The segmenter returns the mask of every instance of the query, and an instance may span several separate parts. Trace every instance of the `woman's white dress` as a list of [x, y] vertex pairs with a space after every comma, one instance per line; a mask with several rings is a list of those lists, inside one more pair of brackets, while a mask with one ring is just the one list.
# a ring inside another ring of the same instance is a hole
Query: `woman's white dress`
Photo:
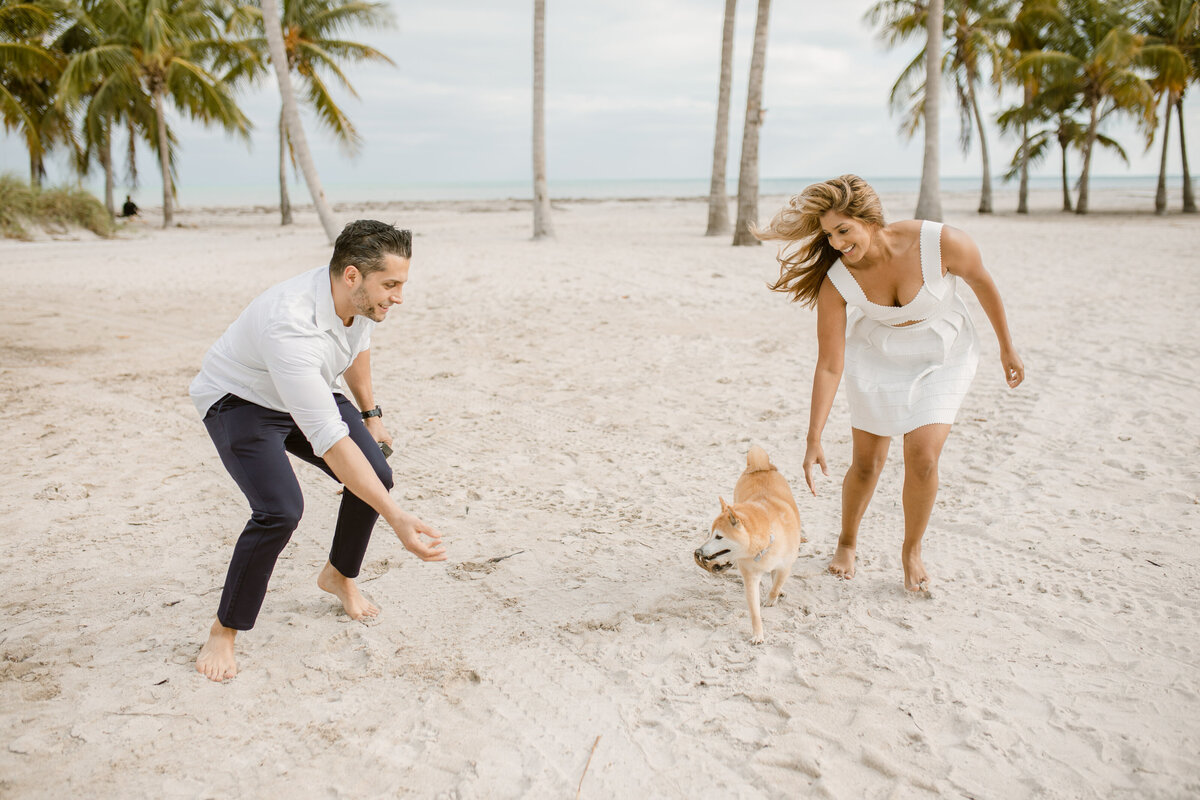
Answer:
[[942, 273], [940, 250], [941, 223], [926, 221], [921, 224], [919, 248], [923, 283], [916, 297], [905, 306], [883, 306], [871, 302], [846, 266], [840, 260], [831, 267], [827, 275], [847, 304], [847, 317], [844, 380], [850, 406], [852, 427], [881, 436], [901, 435], [928, 424], [952, 424], [974, 376], [979, 358], [977, 335], [969, 311], [956, 290], [957, 277]]

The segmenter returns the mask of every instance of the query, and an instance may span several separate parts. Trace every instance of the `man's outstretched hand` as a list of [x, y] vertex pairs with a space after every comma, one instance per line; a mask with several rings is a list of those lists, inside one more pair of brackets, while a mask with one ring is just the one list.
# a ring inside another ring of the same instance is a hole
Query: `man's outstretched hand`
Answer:
[[[389, 521], [403, 546], [423, 561], [442, 561], [446, 559], [446, 554], [442, 544], [442, 535], [434, 528], [413, 515], [402, 512], [399, 516]], [[422, 540], [421, 536], [428, 537], [428, 543]]]

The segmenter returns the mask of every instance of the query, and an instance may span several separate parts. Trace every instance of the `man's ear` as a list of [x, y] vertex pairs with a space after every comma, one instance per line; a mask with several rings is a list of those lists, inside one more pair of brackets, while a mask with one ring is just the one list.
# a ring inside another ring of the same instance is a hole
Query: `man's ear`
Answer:
[[362, 274], [355, 265], [347, 265], [344, 270], [343, 274], [343, 278], [349, 288], [354, 288], [362, 278]]

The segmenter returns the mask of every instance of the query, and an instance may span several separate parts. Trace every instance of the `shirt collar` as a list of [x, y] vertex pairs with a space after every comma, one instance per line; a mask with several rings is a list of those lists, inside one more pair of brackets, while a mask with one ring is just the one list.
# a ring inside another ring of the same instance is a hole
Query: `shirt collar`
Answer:
[[345, 327], [335, 310], [332, 293], [329, 269], [325, 267], [314, 270], [313, 277], [314, 282], [313, 293], [315, 300], [315, 316], [318, 326], [322, 329], [332, 330], [336, 333], [340, 332], [344, 335]]

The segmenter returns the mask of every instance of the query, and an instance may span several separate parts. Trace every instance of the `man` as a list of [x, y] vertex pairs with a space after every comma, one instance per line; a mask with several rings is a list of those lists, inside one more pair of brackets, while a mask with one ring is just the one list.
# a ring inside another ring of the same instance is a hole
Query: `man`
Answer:
[[122, 207], [122, 211], [120, 216], [126, 218], [138, 215], [139, 211], [138, 207], [132, 200], [130, 195], [127, 195], [126, 199]]
[[[254, 627], [276, 559], [298, 524], [304, 506], [300, 488], [287, 456], [289, 452], [339, 480], [345, 486], [328, 561], [317, 578], [319, 588], [336, 596], [353, 620], [377, 616], [379, 609], [363, 597], [355, 583], [375, 521], [382, 514], [406, 548], [425, 561], [445, 560], [440, 532], [400, 509], [390, 496], [392, 474], [380, 445], [392, 445], [373, 395], [370, 368], [370, 333], [402, 299], [411, 263], [411, 233], [377, 221], [360, 220], [347, 225], [336, 240], [331, 263], [276, 285], [256, 298], [208, 351], [189, 391], [223, 463], [248, 500], [252, 513], [235, 546], [216, 618], [195, 665], [198, 671], [218, 683], [237, 674], [233, 643], [238, 632]], [[339, 388], [342, 377], [359, 406], [352, 405]]]

